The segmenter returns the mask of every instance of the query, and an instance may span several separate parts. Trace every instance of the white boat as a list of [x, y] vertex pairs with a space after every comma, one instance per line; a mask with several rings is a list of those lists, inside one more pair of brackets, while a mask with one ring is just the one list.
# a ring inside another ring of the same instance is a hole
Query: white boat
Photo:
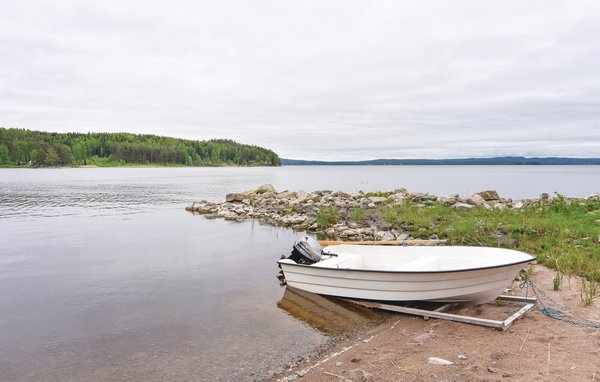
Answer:
[[338, 245], [321, 248], [314, 239], [305, 237], [295, 243], [293, 254], [278, 261], [288, 286], [318, 294], [340, 297], [384, 301], [421, 301], [486, 303], [494, 300], [510, 285], [522, 268], [536, 257], [523, 252], [499, 248], [455, 246], [425, 247], [413, 246], [353, 245]]

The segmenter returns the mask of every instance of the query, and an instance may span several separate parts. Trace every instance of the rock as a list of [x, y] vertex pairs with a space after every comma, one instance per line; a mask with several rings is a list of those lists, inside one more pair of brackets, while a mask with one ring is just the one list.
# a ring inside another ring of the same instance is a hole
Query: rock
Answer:
[[433, 357], [429, 357], [428, 362], [426, 363], [433, 365], [453, 365], [454, 363], [450, 361], [441, 358]]
[[379, 231], [374, 234], [374, 236], [376, 241], [391, 241], [395, 240], [394, 236], [389, 232], [381, 231]]
[[217, 215], [227, 220], [235, 220], [239, 219], [239, 215], [234, 212], [230, 211], [222, 211], [217, 214]]
[[284, 191], [277, 194], [276, 193], [276, 197], [280, 199], [290, 199], [296, 196], [296, 194], [292, 192], [286, 191]]
[[406, 198], [404, 193], [394, 193], [389, 197], [393, 199], [395, 204], [402, 204]]
[[458, 198], [446, 196], [439, 196], [436, 201], [439, 203], [444, 204], [450, 205], [456, 203]]
[[353, 237], [357, 235], [357, 231], [353, 229], [345, 229], [347, 230], [343, 230], [340, 234], [341, 237]]
[[202, 214], [206, 214], [212, 212], [217, 212], [218, 207], [215, 204], [211, 203], [207, 203], [205, 204], [201, 204], [196, 206], [196, 211], [197, 211]]
[[477, 194], [475, 194], [470, 197], [470, 198], [467, 199], [467, 203], [473, 205], [482, 205], [486, 204], [484, 198]]
[[231, 194], [227, 194], [225, 199], [227, 203], [228, 202], [241, 202], [245, 199], [249, 199], [249, 195], [242, 193], [229, 193]]
[[260, 194], [266, 193], [267, 192], [276, 193], [276, 191], [274, 187], [270, 184], [264, 184], [260, 186], [255, 190], [255, 193]]
[[500, 200], [500, 197], [496, 190], [490, 190], [486, 191], [482, 191], [475, 194], [478, 195], [482, 197], [485, 201], [496, 200]]
[[407, 232], [402, 232], [396, 239], [396, 241], [403, 241], [408, 240], [408, 239], [410, 236], [411, 235]]
[[427, 238], [430, 240], [439, 240], [439, 239], [438, 235], [434, 234], [431, 235]]
[[452, 205], [451, 208], [458, 211], [467, 210], [474, 208], [474, 205], [462, 203], [456, 203]]
[[388, 199], [384, 197], [369, 197], [371, 198], [367, 198], [372, 202], [370, 203], [379, 204], [384, 202]]
[[311, 196], [310, 194], [304, 191], [299, 191], [296, 195], [296, 199], [301, 203], [307, 201]]
[[338, 191], [331, 194], [334, 197], [345, 199], [350, 199], [351, 197], [351, 195], [347, 193], [340, 191]]
[[522, 201], [515, 201], [517, 202], [513, 202], [512, 207], [512, 208], [516, 209], [520, 209], [523, 208], [524, 204]]

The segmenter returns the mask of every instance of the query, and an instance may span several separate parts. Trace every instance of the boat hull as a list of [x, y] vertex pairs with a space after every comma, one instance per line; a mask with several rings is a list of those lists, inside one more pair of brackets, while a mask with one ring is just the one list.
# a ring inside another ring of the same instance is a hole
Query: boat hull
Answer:
[[325, 295], [349, 298], [385, 301], [425, 301], [448, 302], [471, 302], [480, 304], [492, 301], [508, 287], [525, 264], [512, 264], [491, 268], [442, 272], [395, 272], [324, 268], [312, 266], [284, 263], [280, 262], [287, 284], [292, 287], [309, 292]]

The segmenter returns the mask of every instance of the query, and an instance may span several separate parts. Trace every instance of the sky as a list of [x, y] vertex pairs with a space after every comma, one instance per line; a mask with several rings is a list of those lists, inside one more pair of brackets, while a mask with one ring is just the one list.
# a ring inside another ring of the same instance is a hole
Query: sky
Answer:
[[380, 158], [454, 158], [514, 155], [537, 156], [600, 157], [600, 1], [352, 1], [348, 0], [198, 1], [71, 1], [67, 0], [37, 1], [22, 0], [0, 2], [0, 126], [59, 132], [119, 132], [146, 133], [192, 139], [226, 138], [270, 148], [286, 159], [357, 160]]

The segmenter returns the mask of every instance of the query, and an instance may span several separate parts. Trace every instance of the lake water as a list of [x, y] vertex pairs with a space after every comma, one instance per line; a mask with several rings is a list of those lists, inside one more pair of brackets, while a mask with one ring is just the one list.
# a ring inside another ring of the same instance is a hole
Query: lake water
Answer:
[[226, 193], [250, 189], [271, 182], [277, 189], [304, 190], [330, 189], [350, 192], [386, 190], [404, 187], [412, 191], [465, 195], [485, 189], [496, 189], [503, 196], [517, 198], [535, 197], [544, 192], [557, 192], [571, 196], [585, 196], [600, 191], [600, 166], [392, 166], [372, 167], [344, 167], [76, 169], [0, 169], [0, 345], [0, 381], [180, 380], [184, 381], [259, 380], [326, 344], [334, 336], [378, 319], [373, 313], [357, 310], [330, 299], [285, 290], [276, 282], [278, 256], [289, 252], [297, 233], [252, 222], [235, 223], [206, 219], [183, 211], [191, 201], [202, 199], [222, 199]]

